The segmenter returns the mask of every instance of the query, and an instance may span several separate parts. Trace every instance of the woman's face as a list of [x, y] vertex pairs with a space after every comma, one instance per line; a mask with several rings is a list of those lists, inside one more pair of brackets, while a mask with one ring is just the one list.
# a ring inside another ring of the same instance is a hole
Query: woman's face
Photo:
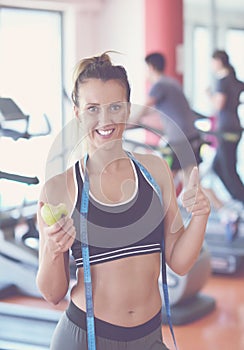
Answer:
[[216, 73], [223, 68], [223, 64], [222, 64], [221, 60], [220, 60], [216, 58], [212, 58], [212, 69], [214, 73]]
[[88, 141], [89, 145], [93, 150], [105, 146], [109, 148], [109, 149], [113, 147], [115, 141], [122, 140], [122, 136], [129, 116], [129, 104], [126, 97], [126, 89], [121, 83], [116, 80], [103, 81], [99, 79], [89, 79], [79, 86], [79, 108], [75, 106], [75, 112], [81, 124], [83, 134]]

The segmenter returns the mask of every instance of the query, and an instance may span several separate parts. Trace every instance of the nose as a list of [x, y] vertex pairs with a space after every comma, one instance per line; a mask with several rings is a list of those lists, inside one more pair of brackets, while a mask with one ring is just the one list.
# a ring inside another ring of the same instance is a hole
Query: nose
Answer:
[[109, 110], [109, 106], [105, 105], [103, 107], [102, 105], [99, 115], [99, 123], [101, 126], [105, 126], [106, 125], [111, 124], [111, 114]]

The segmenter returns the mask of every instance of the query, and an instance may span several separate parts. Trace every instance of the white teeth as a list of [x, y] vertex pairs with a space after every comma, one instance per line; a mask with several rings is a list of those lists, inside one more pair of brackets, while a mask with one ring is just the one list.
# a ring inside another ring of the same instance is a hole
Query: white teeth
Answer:
[[113, 131], [113, 129], [109, 129], [111, 130], [97, 130], [98, 133], [103, 136], [107, 136], [110, 135]]

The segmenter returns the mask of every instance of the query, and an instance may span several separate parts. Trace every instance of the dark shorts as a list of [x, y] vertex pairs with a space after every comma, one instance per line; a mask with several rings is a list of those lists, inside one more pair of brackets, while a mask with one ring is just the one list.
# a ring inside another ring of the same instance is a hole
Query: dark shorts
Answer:
[[[148, 322], [135, 327], [124, 327], [113, 325], [95, 318], [96, 346], [96, 350], [169, 350], [163, 343], [162, 338], [161, 311]], [[51, 343], [50, 350], [87, 350], [86, 318], [86, 314], [81, 310], [71, 301], [71, 302], [68, 308], [61, 318], [54, 332]]]

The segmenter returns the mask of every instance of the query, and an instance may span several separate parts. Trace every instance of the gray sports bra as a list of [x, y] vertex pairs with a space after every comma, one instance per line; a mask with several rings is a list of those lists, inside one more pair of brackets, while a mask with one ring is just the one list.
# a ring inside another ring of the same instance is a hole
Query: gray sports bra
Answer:
[[[144, 176], [135, 162], [133, 163], [138, 184], [135, 196], [125, 203], [110, 206], [97, 201], [91, 196], [89, 196], [89, 209], [87, 221], [90, 263], [91, 265], [143, 254], [151, 254], [157, 252], [161, 252], [161, 244], [164, 231], [163, 209], [157, 194], [155, 190]], [[75, 209], [72, 216], [76, 230], [76, 238], [71, 248], [72, 254], [75, 260], [77, 268], [83, 267], [83, 262], [80, 238], [80, 214], [81, 196], [83, 185], [79, 162], [76, 162], [74, 171], [78, 189]]]

